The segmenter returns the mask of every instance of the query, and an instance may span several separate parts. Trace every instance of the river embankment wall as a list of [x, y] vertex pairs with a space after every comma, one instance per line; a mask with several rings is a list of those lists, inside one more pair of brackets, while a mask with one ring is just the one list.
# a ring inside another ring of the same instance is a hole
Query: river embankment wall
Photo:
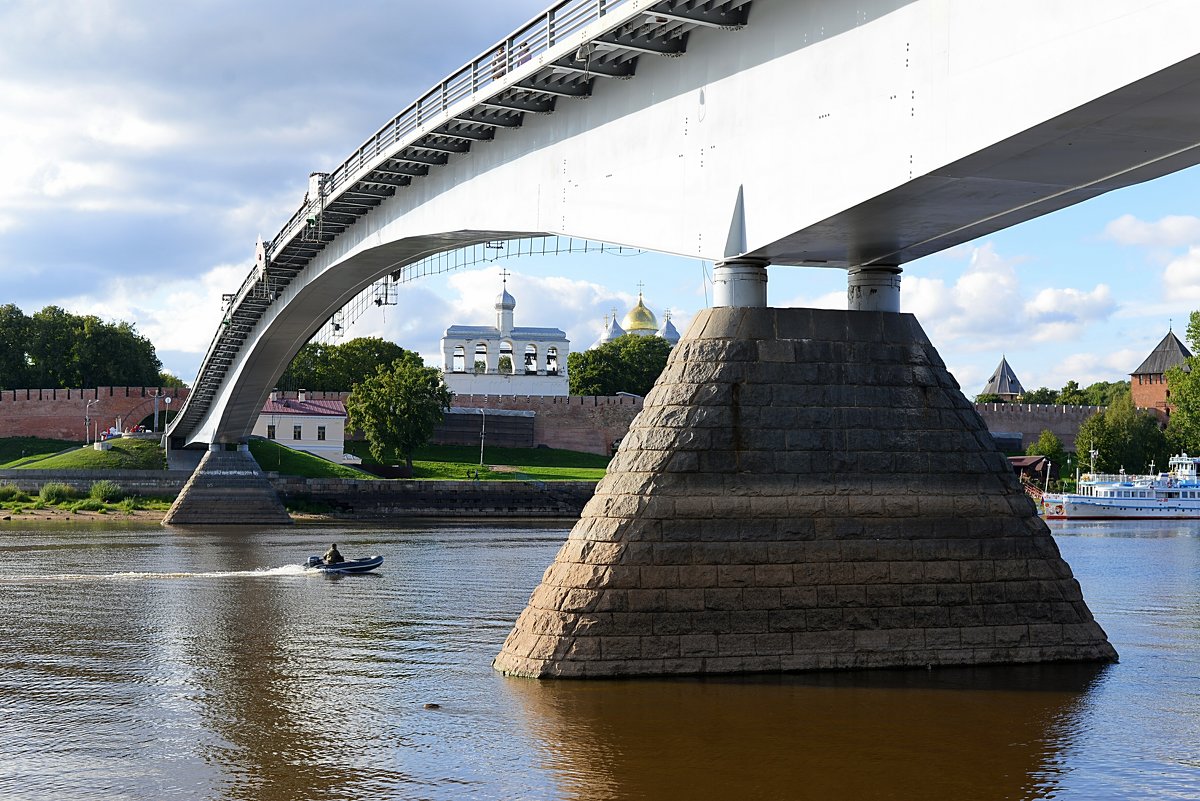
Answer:
[[[341, 479], [308, 479], [267, 473], [267, 478], [284, 501], [307, 501], [332, 508], [336, 517], [355, 520], [386, 520], [398, 517], [443, 518], [496, 516], [501, 517], [576, 518], [594, 492], [596, 482], [580, 481], [545, 482], [535, 481], [460, 481]], [[37, 493], [43, 484], [54, 482], [68, 485], [85, 495], [97, 480], [113, 480], [129, 493], [149, 497], [175, 497], [192, 475], [188, 470], [99, 472], [82, 470], [40, 470], [10, 469], [0, 471], [0, 483], [11, 484], [29, 493]]]
[[392, 520], [399, 517], [433, 518], [497, 516], [504, 517], [576, 518], [595, 490], [596, 482], [578, 481], [545, 482], [535, 481], [429, 481], [415, 480], [393, 481], [342, 479], [303, 479], [267, 474], [276, 490], [285, 501], [310, 501], [333, 508], [336, 516], [365, 520]]

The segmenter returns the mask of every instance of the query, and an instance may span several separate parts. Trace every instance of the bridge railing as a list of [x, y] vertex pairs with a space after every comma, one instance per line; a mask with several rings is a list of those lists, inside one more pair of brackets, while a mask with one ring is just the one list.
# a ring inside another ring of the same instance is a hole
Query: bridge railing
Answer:
[[[468, 99], [484, 88], [502, 81], [511, 73], [537, 55], [543, 54], [572, 34], [627, 4], [631, 0], [564, 0], [549, 9], [503, 40], [495, 44], [425, 93], [378, 130], [327, 177], [324, 192], [330, 195], [376, 162], [378, 158], [459, 103]], [[270, 244], [272, 251], [291, 239], [306, 223], [321, 199], [307, 197]]]
[[[336, 197], [339, 188], [352, 182], [369, 168], [377, 165], [384, 153], [393, 152], [457, 106], [467, 104], [480, 91], [511, 79], [512, 74], [535, 57], [545, 53], [571, 35], [628, 4], [632, 0], [562, 0], [512, 34], [489, 48], [426, 92], [380, 128], [326, 178], [320, 198], [307, 197], [285, 225], [267, 246], [268, 256], [301, 232], [324, 198]], [[231, 322], [243, 301], [266, 279], [255, 266], [233, 296], [224, 312], [223, 322]], [[227, 333], [227, 326], [222, 324], [214, 335], [202, 363], [197, 388]]]

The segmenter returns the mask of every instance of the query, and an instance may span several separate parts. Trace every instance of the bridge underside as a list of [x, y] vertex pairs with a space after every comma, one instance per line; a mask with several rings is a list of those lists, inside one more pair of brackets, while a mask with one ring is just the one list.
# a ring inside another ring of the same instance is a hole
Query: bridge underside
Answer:
[[530, 677], [722, 673], [1059, 661], [1114, 661], [1117, 655], [1083, 601], [1079, 586], [1002, 454], [911, 315], [795, 309], [715, 309], [698, 316], [679, 345], [580, 519], [528, 603], [494, 664], [502, 672]]
[[1200, 56], [1191, 58], [856, 205], [749, 253], [772, 263], [822, 265], [842, 267], [869, 264], [903, 264], [1121, 188], [1140, 183], [1200, 164]]

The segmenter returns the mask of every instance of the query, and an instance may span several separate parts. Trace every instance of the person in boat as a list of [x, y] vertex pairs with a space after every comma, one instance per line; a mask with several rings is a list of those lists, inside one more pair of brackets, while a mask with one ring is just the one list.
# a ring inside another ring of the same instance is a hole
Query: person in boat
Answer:
[[337, 548], [336, 543], [333, 543], [327, 552], [323, 555], [322, 559], [325, 564], [335, 564], [345, 561], [342, 555]]

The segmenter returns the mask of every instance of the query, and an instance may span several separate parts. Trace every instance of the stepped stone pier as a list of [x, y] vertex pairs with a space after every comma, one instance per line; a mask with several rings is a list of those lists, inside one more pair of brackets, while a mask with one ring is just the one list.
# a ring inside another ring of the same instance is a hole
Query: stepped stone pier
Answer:
[[503, 673], [533, 677], [594, 677], [1067, 661], [1115, 661], [1118, 656], [1085, 604], [1078, 583], [973, 406], [963, 395], [913, 316], [890, 312], [763, 308], [715, 308], [699, 314], [672, 355], [591, 501], [532, 596], [493, 665]]
[[207, 451], [162, 521], [162, 525], [289, 525], [292, 521], [273, 487], [251, 455], [246, 445], [239, 445], [237, 450], [226, 450], [224, 445], [216, 444]]

